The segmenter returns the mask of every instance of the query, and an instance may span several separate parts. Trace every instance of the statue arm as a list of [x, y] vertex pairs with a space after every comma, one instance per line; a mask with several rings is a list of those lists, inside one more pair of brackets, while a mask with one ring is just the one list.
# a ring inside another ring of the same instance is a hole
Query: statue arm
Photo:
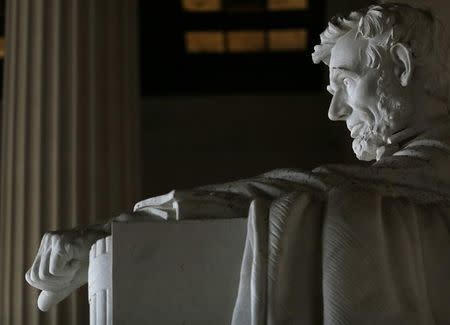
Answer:
[[270, 199], [280, 196], [284, 193], [298, 189], [298, 180], [293, 180], [292, 175], [302, 175], [298, 172], [293, 174], [288, 171], [277, 171], [249, 179], [217, 185], [211, 185], [185, 191], [173, 191], [167, 194], [142, 201], [136, 204], [133, 213], [120, 215], [103, 224], [91, 225], [84, 228], [77, 228], [66, 231], [49, 232], [44, 235], [37, 254], [31, 267], [25, 276], [28, 283], [42, 291], [38, 300], [38, 305], [41, 310], [45, 311], [62, 300], [75, 290], [87, 283], [87, 279], [90, 247], [99, 239], [111, 234], [111, 222], [146, 221], [150, 220], [161, 221], [166, 220], [228, 218], [243, 218], [247, 217], [249, 206], [252, 200], [258, 197]]
[[306, 173], [296, 170], [280, 169], [255, 177], [222, 184], [209, 185], [188, 190], [176, 190], [164, 195], [151, 198], [137, 203], [134, 208], [135, 216], [131, 215], [127, 218], [144, 217], [150, 217], [162, 220], [207, 219], [219, 219], [242, 218], [247, 217], [249, 207], [251, 202], [257, 198], [272, 200], [290, 192], [302, 190], [321, 192], [326, 186], [319, 178], [310, 173]]

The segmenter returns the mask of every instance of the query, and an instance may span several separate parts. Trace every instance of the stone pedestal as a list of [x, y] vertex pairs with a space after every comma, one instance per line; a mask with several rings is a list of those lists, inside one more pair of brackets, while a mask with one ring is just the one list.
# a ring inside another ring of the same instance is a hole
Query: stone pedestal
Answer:
[[110, 238], [100, 240], [92, 247], [90, 255], [89, 284], [89, 298], [91, 314], [91, 325], [135, 325], [158, 324], [171, 325], [188, 324], [203, 325], [230, 325], [234, 305], [238, 290], [242, 257], [245, 243], [247, 224], [247, 219], [231, 219], [226, 220], [190, 221], [156, 223], [152, 222], [118, 223], [113, 224], [112, 246]]

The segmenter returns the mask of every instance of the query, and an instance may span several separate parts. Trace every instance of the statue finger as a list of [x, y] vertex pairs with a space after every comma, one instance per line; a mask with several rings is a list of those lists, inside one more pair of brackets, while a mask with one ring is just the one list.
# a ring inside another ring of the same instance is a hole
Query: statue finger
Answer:
[[54, 237], [52, 240], [52, 250], [50, 255], [49, 266], [49, 270], [50, 274], [55, 275], [69, 275], [66, 266], [69, 262], [71, 258], [67, 253], [62, 242], [63, 242], [60, 237]]
[[26, 281], [31, 285], [31, 286], [36, 287], [35, 285], [35, 281], [33, 279], [32, 281], [31, 272], [32, 272], [30, 268], [26, 273], [25, 276]]
[[40, 244], [39, 248], [32, 265], [28, 272], [26, 273], [28, 274], [27, 278], [29, 279], [29, 283], [32, 285], [38, 281], [39, 281], [39, 266], [41, 261], [41, 257], [43, 254], [47, 249], [48, 244], [49, 240], [49, 235], [47, 232], [43, 237]]
[[[50, 247], [46, 253], [41, 255], [41, 260], [39, 264], [39, 279], [44, 282], [48, 284], [49, 288], [57, 286], [63, 285], [72, 279], [64, 274], [55, 275], [50, 272], [50, 268], [52, 256], [59, 255], [55, 252]], [[60, 270], [66, 271], [63, 266]], [[63, 273], [65, 272], [60, 272]]]
[[52, 276], [49, 271], [49, 267], [51, 252], [51, 246], [46, 252], [41, 255], [41, 261], [39, 265], [39, 279], [43, 281], [47, 282], [51, 280]]
[[25, 276], [26, 281], [32, 286], [38, 289], [43, 290], [48, 289], [48, 285], [45, 284], [39, 277], [39, 259], [36, 264], [35, 262], [32, 267], [28, 270]]
[[41, 258], [41, 254], [37, 255], [29, 271], [30, 279], [33, 283], [37, 283], [39, 280], [39, 267]]
[[[62, 258], [61, 257], [61, 253], [52, 250], [52, 251], [45, 255], [45, 258], [43, 258], [40, 267], [40, 275], [47, 285], [47, 290], [52, 288], [57, 289], [67, 286], [73, 278], [77, 270], [76, 266], [69, 262], [64, 262], [64, 266], [59, 265], [58, 258]], [[63, 261], [67, 260], [63, 257]]]
[[49, 233], [45, 233], [41, 241], [37, 254], [38, 255], [42, 254], [45, 250], [46, 251], [50, 241], [51, 241], [51, 236], [53, 236]]
[[[72, 259], [73, 260], [68, 261], [63, 264], [64, 263], [54, 262], [50, 262], [49, 269], [50, 274], [51, 274], [56, 278], [62, 278], [66, 279], [67, 282], [73, 279], [74, 275], [78, 271], [79, 267], [79, 261]], [[55, 257], [52, 259], [56, 259], [59, 257]], [[56, 255], [58, 254], [52, 254], [53, 255], [51, 256]]]
[[83, 285], [87, 282], [85, 275], [82, 274], [83, 272], [80, 267], [80, 261], [72, 260], [71, 264], [73, 264], [74, 268], [78, 270], [78, 271], [68, 285], [60, 289], [50, 290], [45, 290], [40, 293], [38, 300], [38, 306], [40, 310], [44, 311], [48, 311], [51, 307], [55, 305], [64, 299], [68, 296], [74, 291]]
[[45, 285], [42, 281], [38, 280], [38, 281], [32, 279], [32, 273], [31, 268], [30, 271], [29, 269], [25, 275], [25, 278], [29, 285], [37, 289], [41, 290], [45, 290], [49, 289], [47, 285]]

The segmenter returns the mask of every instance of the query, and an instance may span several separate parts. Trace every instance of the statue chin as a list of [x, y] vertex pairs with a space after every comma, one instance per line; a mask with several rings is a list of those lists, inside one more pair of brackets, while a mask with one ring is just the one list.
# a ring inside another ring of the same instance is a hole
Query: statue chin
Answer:
[[358, 159], [364, 161], [371, 161], [376, 159], [377, 157], [377, 149], [380, 145], [376, 145], [374, 141], [360, 137], [358, 137], [354, 139], [352, 144], [352, 148], [357, 158]]

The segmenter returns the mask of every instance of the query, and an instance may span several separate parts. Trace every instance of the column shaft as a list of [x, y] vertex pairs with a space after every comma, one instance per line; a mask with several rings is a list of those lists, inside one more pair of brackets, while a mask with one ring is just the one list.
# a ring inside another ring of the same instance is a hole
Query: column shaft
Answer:
[[25, 270], [30, 266], [44, 232], [103, 221], [131, 208], [140, 195], [139, 177], [139, 136], [137, 53], [137, 5], [135, 0], [7, 0], [6, 42], [0, 177], [0, 324], [36, 324], [88, 324], [87, 294], [84, 289], [79, 297], [74, 296], [46, 314], [38, 312], [36, 304], [37, 292], [24, 282]]

